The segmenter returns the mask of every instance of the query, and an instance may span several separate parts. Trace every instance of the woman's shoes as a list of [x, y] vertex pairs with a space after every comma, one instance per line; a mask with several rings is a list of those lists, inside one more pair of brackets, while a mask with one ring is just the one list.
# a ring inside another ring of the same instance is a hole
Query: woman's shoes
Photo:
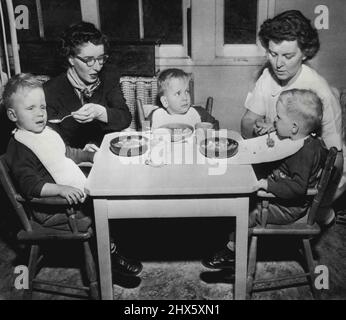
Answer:
[[119, 273], [128, 276], [135, 276], [139, 274], [142, 271], [143, 267], [141, 263], [141, 262], [135, 260], [129, 259], [123, 256], [116, 250], [115, 252], [111, 253], [112, 271], [112, 272], [117, 273]]
[[212, 256], [202, 260], [202, 263], [205, 267], [213, 269], [225, 269], [234, 268], [235, 257], [235, 253], [227, 248], [223, 248], [223, 249], [213, 254]]

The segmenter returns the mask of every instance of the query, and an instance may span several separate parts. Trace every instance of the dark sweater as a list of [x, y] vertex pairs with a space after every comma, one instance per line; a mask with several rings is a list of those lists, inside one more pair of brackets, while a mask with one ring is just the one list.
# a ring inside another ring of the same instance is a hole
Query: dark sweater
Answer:
[[[101, 84], [95, 91], [89, 102], [102, 105], [106, 108], [108, 119], [108, 124], [97, 120], [87, 123], [79, 123], [72, 118], [68, 118], [58, 125], [50, 125], [60, 134], [67, 145], [77, 148], [82, 148], [88, 143], [94, 143], [99, 146], [103, 138], [106, 133], [123, 130], [129, 126], [131, 121], [131, 114], [122, 95], [119, 83], [119, 77], [117, 74], [108, 72], [101, 72], [100, 76]], [[47, 106], [48, 119], [57, 119], [76, 111], [82, 106], [80, 99], [64, 73], [44, 84], [44, 89]]]
[[308, 137], [305, 141], [303, 147], [298, 152], [283, 160], [277, 168], [268, 176], [268, 192], [270, 192], [282, 199], [296, 199], [294, 200], [304, 199], [307, 189], [310, 188], [315, 187], [318, 179], [319, 172], [324, 165], [328, 151], [324, 143], [320, 138]]
[[[15, 183], [18, 188], [20, 193], [25, 197], [29, 199], [40, 196], [42, 188], [45, 183], [55, 183], [55, 181], [37, 157], [28, 147], [11, 137], [6, 154], [6, 161], [12, 175]], [[83, 162], [93, 162], [94, 153], [77, 149], [66, 147], [66, 156], [74, 160], [77, 164]]]

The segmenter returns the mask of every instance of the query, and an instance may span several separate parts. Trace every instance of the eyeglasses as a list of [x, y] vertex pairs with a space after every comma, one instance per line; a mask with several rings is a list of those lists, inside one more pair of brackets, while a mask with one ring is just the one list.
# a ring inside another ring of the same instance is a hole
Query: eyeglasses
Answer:
[[102, 65], [106, 62], [109, 57], [109, 55], [105, 55], [107, 54], [100, 56], [96, 58], [92, 57], [83, 58], [78, 56], [76, 56], [76, 58], [85, 63], [88, 67], [92, 67], [96, 63], [96, 59], [100, 65]]

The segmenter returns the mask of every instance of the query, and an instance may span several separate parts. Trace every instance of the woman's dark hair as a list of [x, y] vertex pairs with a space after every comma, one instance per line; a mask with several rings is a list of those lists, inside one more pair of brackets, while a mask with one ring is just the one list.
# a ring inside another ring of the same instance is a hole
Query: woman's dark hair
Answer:
[[259, 33], [259, 37], [262, 44], [268, 50], [270, 40], [276, 43], [279, 43], [283, 41], [292, 41], [297, 40], [299, 48], [304, 54], [308, 60], [314, 58], [320, 47], [318, 33], [316, 29], [312, 27], [310, 20], [305, 17], [299, 10], [289, 10], [278, 15], [271, 19], [267, 19], [261, 26]]
[[62, 34], [59, 39], [59, 52], [61, 56], [65, 59], [71, 56], [77, 56], [80, 46], [86, 43], [90, 42], [96, 45], [104, 44], [105, 52], [108, 48], [108, 42], [107, 37], [103, 34], [91, 23], [82, 21], [67, 28]]

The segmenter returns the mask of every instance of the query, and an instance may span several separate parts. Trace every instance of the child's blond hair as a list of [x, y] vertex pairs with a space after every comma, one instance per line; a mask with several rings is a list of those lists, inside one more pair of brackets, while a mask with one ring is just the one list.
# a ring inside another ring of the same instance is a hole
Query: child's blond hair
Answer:
[[6, 109], [8, 109], [12, 107], [12, 95], [17, 93], [20, 90], [29, 89], [42, 88], [42, 82], [38, 77], [33, 75], [29, 73], [22, 73], [14, 76], [9, 80], [5, 87], [3, 94], [3, 102]]
[[314, 91], [310, 90], [302, 89], [290, 89], [282, 92], [278, 100], [284, 105], [286, 109], [287, 115], [291, 116], [295, 119], [299, 120], [307, 134], [313, 133], [317, 133], [320, 131], [322, 118], [323, 114], [323, 104], [321, 100]]
[[184, 71], [180, 69], [176, 68], [170, 68], [161, 72], [158, 77], [158, 96], [159, 98], [164, 95], [165, 90], [168, 88], [170, 80], [173, 78], [184, 79], [189, 82], [191, 77]]

